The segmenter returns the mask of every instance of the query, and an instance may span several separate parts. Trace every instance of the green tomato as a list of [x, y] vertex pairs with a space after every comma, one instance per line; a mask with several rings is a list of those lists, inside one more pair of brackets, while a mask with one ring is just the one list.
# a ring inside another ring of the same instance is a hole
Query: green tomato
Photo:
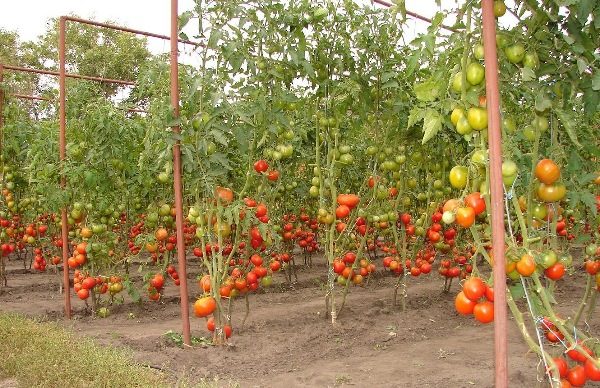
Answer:
[[536, 115], [536, 116], [532, 122], [532, 126], [537, 130], [543, 133], [547, 131], [549, 127], [549, 123], [547, 118], [544, 116], [540, 116]]
[[509, 159], [510, 160], [505, 160], [502, 164], [502, 176], [504, 177], [513, 176], [517, 174], [518, 170], [518, 168], [515, 162]]
[[504, 117], [502, 124], [503, 128], [505, 129], [507, 133], [514, 133], [516, 130], [516, 124], [513, 118], [511, 117]]
[[473, 51], [473, 55], [477, 60], [481, 60], [484, 59], [484, 46], [481, 44], [479, 43], [475, 45]]
[[481, 166], [485, 165], [487, 163], [488, 155], [487, 149], [480, 149], [475, 151], [472, 155], [471, 160], [474, 164]]
[[373, 156], [378, 153], [378, 148], [375, 146], [369, 146], [368, 148], [367, 146], [366, 152], [368, 156]]
[[157, 179], [159, 183], [164, 184], [168, 183], [170, 178], [168, 173], [166, 172], [162, 172], [158, 174]]
[[451, 87], [453, 91], [457, 93], [461, 93], [462, 91], [462, 82], [463, 84], [462, 77], [462, 73], [460, 72], [455, 74], [452, 78]]
[[538, 132], [533, 126], [529, 125], [523, 128], [523, 135], [526, 140], [531, 141], [535, 141]]
[[534, 52], [527, 52], [524, 57], [523, 60], [523, 66], [534, 70], [535, 69], [539, 66], [539, 59], [536, 53]]
[[468, 123], [473, 129], [477, 131], [481, 131], [487, 128], [488, 124], [488, 117], [486, 108], [476, 107], [472, 107], [468, 109], [467, 115]]
[[469, 122], [466, 116], [461, 116], [458, 120], [456, 126], [456, 130], [458, 134], [463, 135], [468, 135], [472, 133], [473, 129], [469, 123]]
[[515, 64], [517, 64], [524, 60], [525, 53], [525, 49], [523, 45], [519, 44], [513, 44], [505, 49], [505, 53], [509, 62]]
[[449, 177], [450, 184], [457, 189], [462, 189], [466, 187], [468, 175], [468, 168], [464, 166], [455, 166], [450, 170]]
[[551, 250], [550, 250], [546, 252], [545, 252], [541, 255], [539, 259], [540, 263], [544, 269], [546, 269], [552, 266], [557, 263], [558, 259], [558, 258], [555, 252]]
[[484, 66], [477, 62], [471, 62], [467, 67], [467, 73], [466, 77], [468, 82], [472, 85], [476, 85], [480, 84], [483, 80], [485, 76], [485, 70]]
[[503, 16], [506, 12], [507, 8], [503, 0], [495, 0], [493, 5], [493, 9], [495, 17], [499, 17]]
[[597, 249], [598, 249], [596, 244], [588, 244], [585, 249], [585, 253], [589, 256], [594, 256], [596, 253]]
[[340, 160], [341, 163], [348, 165], [352, 164], [354, 160], [354, 158], [351, 154], [347, 153], [345, 153], [341, 155], [339, 160]]

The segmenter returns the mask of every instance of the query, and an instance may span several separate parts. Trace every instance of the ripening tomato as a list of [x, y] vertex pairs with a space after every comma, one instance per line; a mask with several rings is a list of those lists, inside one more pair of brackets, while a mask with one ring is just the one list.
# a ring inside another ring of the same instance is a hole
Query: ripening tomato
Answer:
[[494, 319], [494, 304], [489, 301], [483, 301], [476, 304], [473, 310], [473, 314], [478, 321], [482, 323], [491, 323]]
[[558, 262], [548, 268], [544, 271], [545, 275], [550, 279], [555, 281], [561, 279], [565, 273], [565, 266], [560, 262]]
[[217, 199], [221, 201], [224, 204], [228, 204], [232, 202], [233, 200], [234, 195], [232, 190], [231, 189], [218, 186], [215, 190], [215, 192]]
[[[586, 359], [584, 366], [584, 368], [587, 378], [592, 381], [600, 381], [600, 367], [596, 366], [594, 362], [590, 359]], [[596, 358], [596, 362], [600, 362], [600, 358]]]
[[585, 371], [583, 366], [579, 365], [576, 365], [568, 371], [567, 375], [567, 379], [570, 384], [576, 387], [580, 387], [585, 385], [587, 379]]
[[198, 317], [205, 317], [213, 313], [216, 308], [216, 303], [215, 299], [211, 296], [207, 296], [198, 299], [194, 304], [194, 314]]
[[478, 215], [485, 211], [486, 207], [485, 201], [479, 192], [475, 192], [468, 195], [464, 198], [464, 202], [466, 206], [468, 206], [472, 207], [475, 212], [476, 215]]
[[537, 194], [540, 199], [545, 202], [557, 202], [561, 200], [565, 197], [566, 193], [566, 187], [563, 183], [558, 183], [550, 185], [547, 185], [541, 182], [537, 189]]
[[475, 212], [473, 208], [469, 206], [465, 207], [461, 207], [456, 210], [456, 223], [461, 226], [465, 228], [469, 228], [474, 224], [475, 218]]
[[568, 365], [566, 360], [562, 357], [557, 357], [553, 359], [553, 360], [558, 370], [560, 378], [565, 378], [567, 377], [568, 369]]
[[353, 209], [360, 201], [360, 199], [357, 195], [353, 194], [339, 194], [337, 197], [337, 201], [338, 205], [344, 205], [351, 209]]
[[548, 159], [541, 159], [537, 164], [535, 168], [535, 175], [538, 180], [543, 183], [547, 185], [551, 185], [559, 179], [560, 175], [560, 169], [552, 160]]
[[346, 205], [341, 205], [337, 207], [335, 212], [336, 214], [336, 218], [341, 219], [346, 218], [350, 213], [350, 208]]
[[528, 254], [524, 254], [518, 262], [517, 261], [516, 268], [517, 272], [522, 276], [527, 277], [531, 276], [535, 271], [536, 266], [534, 258]]
[[257, 173], [262, 173], [267, 171], [268, 167], [268, 165], [266, 161], [264, 160], [259, 160], [254, 163], [254, 168]]
[[469, 299], [476, 302], [485, 294], [486, 285], [481, 278], [474, 276], [466, 280], [463, 284], [463, 288], [462, 290], [465, 296]]
[[469, 315], [473, 313], [474, 308], [477, 303], [473, 301], [466, 297], [463, 291], [462, 291], [457, 294], [455, 301], [455, 307], [458, 313], [465, 315]]
[[280, 174], [278, 170], [272, 170], [268, 172], [267, 179], [274, 182], [278, 180], [280, 175]]

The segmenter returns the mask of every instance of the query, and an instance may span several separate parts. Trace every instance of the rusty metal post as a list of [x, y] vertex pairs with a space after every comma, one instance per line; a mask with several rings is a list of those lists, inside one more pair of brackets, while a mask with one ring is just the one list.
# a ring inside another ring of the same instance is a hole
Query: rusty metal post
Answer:
[[[174, 189], [176, 216], [177, 253], [179, 269], [180, 283], [180, 299], [181, 315], [183, 327], [183, 341], [185, 345], [191, 346], [191, 340], [189, 314], [189, 305], [187, 283], [187, 276], [185, 244], [183, 229], [183, 213], [182, 174], [180, 144], [179, 140], [173, 145], [174, 183]], [[173, 108], [174, 117], [178, 118], [180, 113], [179, 104], [178, 56], [178, 0], [171, 0], [171, 29], [170, 52], [170, 90], [171, 104]], [[177, 125], [172, 128], [174, 133], [180, 133], [180, 127]]]
[[2, 128], [4, 124], [4, 118], [3, 114], [4, 104], [4, 90], [2, 87], [4, 72], [4, 67], [1, 63], [0, 66], [0, 128]]
[[[59, 156], [61, 167], [61, 188], [64, 190], [66, 186], [66, 178], [63, 171], [63, 164], [66, 157], [66, 62], [66, 19], [62, 16], [59, 20], [59, 116]], [[61, 226], [62, 248], [63, 270], [63, 283], [64, 301], [65, 319], [71, 319], [70, 281], [70, 273], [68, 263], [69, 252], [68, 249], [68, 224], [67, 209], [65, 205], [61, 212]]]
[[504, 191], [501, 170], [502, 160], [500, 103], [496, 41], [496, 22], [493, 10], [493, 0], [482, 0], [483, 24], [483, 36], [485, 67], [487, 107], [488, 115], [488, 131], [490, 170], [491, 211], [492, 241], [492, 249], [494, 260], [494, 327], [495, 349], [495, 388], [508, 387], [507, 344], [507, 314], [506, 291], [505, 254]]

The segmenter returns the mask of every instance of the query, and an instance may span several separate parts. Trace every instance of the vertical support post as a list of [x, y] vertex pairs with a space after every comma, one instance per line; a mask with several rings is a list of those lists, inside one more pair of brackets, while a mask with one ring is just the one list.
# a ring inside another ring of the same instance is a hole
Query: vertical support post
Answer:
[[[180, 279], [180, 299], [181, 315], [183, 327], [183, 341], [185, 345], [191, 346], [191, 341], [189, 315], [189, 305], [187, 283], [187, 272], [184, 233], [183, 232], [183, 207], [181, 155], [180, 148], [180, 143], [178, 140], [173, 147], [173, 163], [174, 189], [176, 216], [177, 253]], [[170, 55], [170, 90], [171, 104], [173, 108], [174, 117], [178, 118], [180, 113], [179, 104], [178, 56], [178, 0], [171, 0], [171, 24]], [[180, 133], [180, 127], [177, 125], [172, 128], [174, 133]]]
[[4, 72], [4, 67], [1, 63], [0, 66], [0, 128], [2, 128], [4, 124], [4, 118], [3, 114], [4, 104], [4, 90], [2, 87]]
[[496, 40], [496, 22], [493, 10], [493, 0], [482, 0], [483, 26], [483, 36], [485, 67], [487, 107], [488, 115], [488, 131], [490, 170], [491, 211], [492, 235], [492, 248], [494, 260], [494, 327], [495, 349], [495, 388], [508, 388], [507, 345], [507, 314], [505, 260], [505, 241], [504, 210], [503, 203], [504, 199], [503, 184], [501, 172], [502, 157], [501, 140], [500, 102], [498, 78], [498, 70]]
[[[59, 19], [59, 114], [59, 156], [61, 168], [61, 187], [63, 191], [66, 186], [66, 179], [63, 169], [63, 164], [66, 157], [66, 62], [66, 19], [64, 16]], [[71, 319], [70, 281], [70, 273], [68, 263], [69, 252], [68, 251], [68, 225], [67, 210], [66, 205], [61, 212], [61, 226], [62, 248], [63, 270], [63, 283], [64, 301], [65, 319]]]

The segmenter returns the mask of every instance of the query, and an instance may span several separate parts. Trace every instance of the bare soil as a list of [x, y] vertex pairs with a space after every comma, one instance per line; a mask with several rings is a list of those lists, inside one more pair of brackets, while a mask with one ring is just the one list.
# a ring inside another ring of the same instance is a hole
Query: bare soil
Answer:
[[[367, 387], [493, 387], [494, 365], [493, 325], [480, 325], [471, 317], [459, 316], [454, 310], [453, 301], [457, 286], [448, 294], [441, 293], [442, 282], [436, 273], [409, 280], [407, 311], [391, 306], [393, 278], [376, 275], [365, 288], [352, 287], [345, 308], [334, 328], [324, 316], [324, 285], [326, 269], [322, 261], [317, 260], [312, 269], [301, 268], [298, 272], [299, 280], [293, 287], [286, 285], [282, 274], [274, 274], [275, 285], [265, 292], [250, 296], [251, 312], [244, 328], [240, 327], [245, 308], [242, 298], [234, 303], [233, 335], [227, 347], [198, 346], [183, 351], [164, 335], [169, 330], [181, 332], [181, 325], [178, 291], [172, 284], [167, 285], [162, 302], [145, 301], [140, 305], [126, 299], [124, 304], [110, 307], [111, 314], [107, 319], [93, 318], [83, 302], [73, 296], [74, 320], [66, 321], [62, 318], [63, 298], [59, 293], [58, 274], [23, 271], [21, 263], [8, 262], [9, 286], [0, 297], [0, 310], [13, 311], [48, 320], [57, 321], [81, 335], [95, 338], [98, 343], [129, 347], [139, 363], [161, 369], [176, 381], [184, 375], [193, 380], [217, 380], [220, 385], [238, 384], [242, 387], [325, 387], [344, 386]], [[509, 387], [545, 387], [537, 357], [525, 346], [515, 324], [509, 324]], [[572, 310], [583, 293], [583, 281], [567, 281], [558, 284], [557, 299]], [[204, 320], [191, 316], [192, 336], [209, 337]], [[592, 327], [592, 333], [600, 333], [600, 324], [596, 318]], [[194, 280], [189, 286], [192, 294], [199, 292]], [[190, 279], [197, 273], [198, 266], [192, 265]], [[11, 381], [0, 381], [0, 386], [7, 386]]]

